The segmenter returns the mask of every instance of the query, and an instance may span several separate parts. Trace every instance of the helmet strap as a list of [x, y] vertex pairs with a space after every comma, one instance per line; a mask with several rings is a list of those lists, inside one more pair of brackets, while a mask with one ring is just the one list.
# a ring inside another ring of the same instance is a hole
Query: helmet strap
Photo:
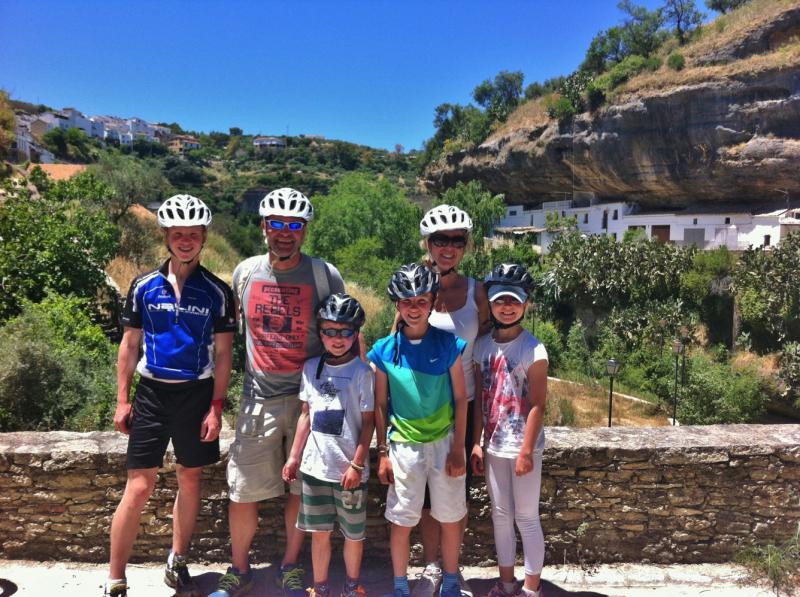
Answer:
[[326, 357], [328, 354], [326, 350], [320, 357], [318, 365], [316, 371], [316, 379], [319, 380], [323, 369], [324, 367]]
[[514, 322], [505, 324], [498, 321], [490, 309], [490, 316], [493, 326], [497, 329], [508, 329], [516, 326], [520, 324], [524, 319], [525, 315], [524, 315]]

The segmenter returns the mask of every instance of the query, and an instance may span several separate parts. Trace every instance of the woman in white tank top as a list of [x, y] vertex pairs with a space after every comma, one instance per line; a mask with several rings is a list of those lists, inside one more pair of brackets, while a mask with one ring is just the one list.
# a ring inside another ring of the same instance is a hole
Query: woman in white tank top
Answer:
[[[472, 354], [476, 338], [488, 332], [491, 327], [487, 294], [482, 283], [462, 275], [457, 270], [466, 252], [471, 245], [472, 222], [467, 213], [454, 206], [440, 205], [427, 212], [420, 223], [423, 247], [427, 252], [426, 260], [429, 266], [440, 274], [440, 287], [428, 322], [433, 326], [452, 333], [464, 340], [467, 344], [462, 356], [469, 407], [465, 450], [468, 455], [472, 452], [472, 419], [473, 399], [476, 393]], [[438, 565], [440, 530], [439, 523], [430, 516], [430, 505], [426, 502], [423, 510], [422, 523], [423, 556], [426, 566], [421, 579], [412, 595], [429, 594], [431, 585], [435, 589], [442, 572]], [[468, 466], [466, 487], [468, 500], [471, 470]], [[462, 522], [462, 542], [467, 520], [466, 516]], [[466, 588], [462, 578], [462, 590]]]

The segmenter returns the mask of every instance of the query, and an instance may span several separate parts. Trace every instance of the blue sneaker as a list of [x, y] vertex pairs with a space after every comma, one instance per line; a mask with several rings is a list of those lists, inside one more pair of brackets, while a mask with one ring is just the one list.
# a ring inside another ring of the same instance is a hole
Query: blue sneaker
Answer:
[[253, 588], [254, 583], [252, 571], [243, 574], [234, 568], [230, 566], [226, 573], [219, 579], [217, 590], [207, 597], [237, 597], [244, 594]]
[[444, 586], [441, 587], [439, 594], [440, 597], [462, 597], [461, 588], [457, 585], [446, 590]]

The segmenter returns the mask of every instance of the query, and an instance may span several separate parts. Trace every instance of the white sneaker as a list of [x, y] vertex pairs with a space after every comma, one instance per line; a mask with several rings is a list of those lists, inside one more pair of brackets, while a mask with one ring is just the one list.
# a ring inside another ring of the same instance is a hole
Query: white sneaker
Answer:
[[473, 597], [474, 594], [470, 586], [464, 577], [461, 570], [459, 570], [459, 581], [461, 592], [462, 597]]
[[418, 579], [411, 594], [411, 597], [437, 597], [442, 578], [442, 569], [435, 561], [427, 564], [423, 572], [417, 575]]

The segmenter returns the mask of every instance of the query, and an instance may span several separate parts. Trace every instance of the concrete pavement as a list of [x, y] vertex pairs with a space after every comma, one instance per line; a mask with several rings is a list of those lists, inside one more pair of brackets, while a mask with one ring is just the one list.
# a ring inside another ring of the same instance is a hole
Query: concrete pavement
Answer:
[[[632, 564], [603, 565], [594, 570], [586, 571], [576, 566], [546, 567], [543, 574], [544, 596], [551, 597], [766, 597], [774, 594], [763, 587], [757, 587], [748, 581], [745, 571], [738, 566], [705, 564], [661, 566]], [[106, 566], [76, 563], [0, 560], [0, 597], [89, 596], [100, 596], [107, 571]], [[174, 594], [163, 582], [163, 566], [154, 564], [128, 566], [129, 597], [166, 597]], [[364, 583], [370, 597], [380, 597], [391, 589], [391, 571], [388, 562], [383, 566], [368, 564], [364, 566]], [[253, 597], [279, 597], [280, 593], [275, 584], [276, 567], [272, 565], [255, 566], [257, 587], [248, 594]], [[462, 572], [471, 585], [476, 597], [485, 595], [493, 585], [496, 568], [468, 567]], [[196, 564], [189, 567], [204, 594], [212, 592], [220, 575], [225, 570], [223, 565]], [[339, 589], [342, 577], [341, 565], [335, 565], [331, 572], [332, 588]], [[409, 578], [420, 569], [414, 567]]]

